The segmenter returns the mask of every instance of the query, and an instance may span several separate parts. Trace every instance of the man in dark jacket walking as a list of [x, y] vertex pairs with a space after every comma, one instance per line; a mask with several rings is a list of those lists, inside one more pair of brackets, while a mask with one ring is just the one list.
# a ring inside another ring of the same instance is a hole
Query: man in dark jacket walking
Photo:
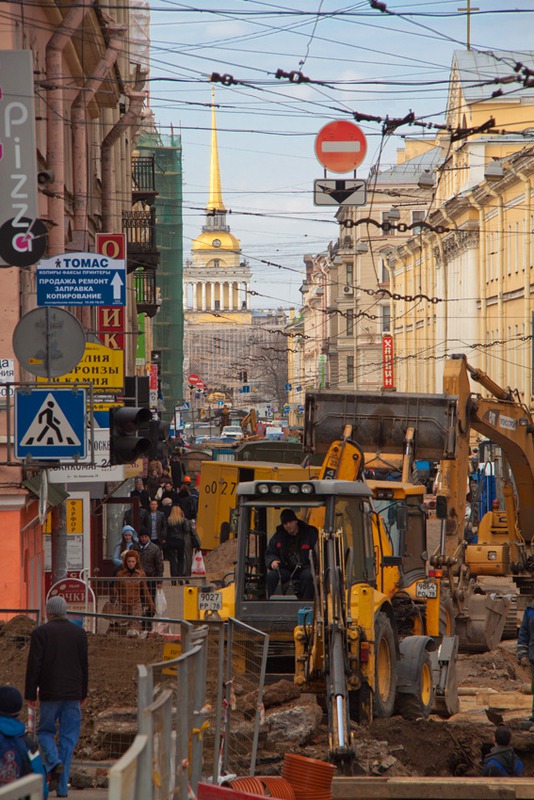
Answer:
[[276, 591], [279, 580], [283, 586], [292, 581], [294, 586], [296, 596], [300, 599], [310, 600], [314, 598], [314, 586], [310, 558], [310, 552], [315, 547], [318, 537], [318, 529], [298, 519], [293, 509], [284, 509], [281, 514], [281, 525], [277, 526], [275, 533], [270, 540], [266, 548], [267, 586], [268, 598]]
[[[146, 528], [141, 528], [139, 535], [139, 541], [134, 547], [135, 550], [139, 551], [142, 569], [147, 577], [147, 585], [155, 606], [156, 593], [157, 587], [161, 588], [163, 583], [153, 578], [162, 578], [164, 569], [163, 560], [163, 556], [161, 548], [150, 540], [150, 531]], [[148, 620], [142, 624], [145, 630], [150, 630], [151, 624]], [[154, 616], [154, 612], [149, 610], [146, 616]]]
[[[57, 789], [57, 797], [67, 797], [69, 773], [73, 752], [79, 738], [81, 725], [81, 706], [87, 697], [88, 683], [88, 652], [87, 637], [84, 629], [66, 619], [67, 607], [65, 599], [58, 595], [49, 599], [46, 605], [48, 622], [39, 626], [32, 632], [26, 672], [25, 697], [30, 708], [35, 708], [39, 698], [40, 709], [37, 736], [44, 758], [51, 790]], [[56, 726], [59, 726], [59, 741], [56, 745]]]
[[490, 777], [520, 777], [524, 776], [524, 769], [523, 764], [510, 745], [511, 739], [511, 733], [508, 727], [504, 725], [499, 725], [495, 731], [494, 737], [495, 745], [484, 759], [482, 775]]
[[531, 679], [531, 691], [533, 694], [533, 703], [530, 721], [534, 722], [534, 601], [530, 601], [527, 605], [524, 612], [521, 625], [518, 633], [517, 646], [517, 660], [520, 665], [530, 669]]

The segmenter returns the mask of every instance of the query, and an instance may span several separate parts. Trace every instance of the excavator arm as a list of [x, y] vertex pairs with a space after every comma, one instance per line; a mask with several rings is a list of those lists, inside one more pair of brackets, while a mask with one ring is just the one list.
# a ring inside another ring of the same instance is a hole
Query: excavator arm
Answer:
[[[457, 396], [458, 412], [457, 418], [456, 457], [453, 461], [441, 461], [441, 484], [438, 488], [438, 494], [446, 494], [448, 507], [446, 553], [452, 556], [463, 537], [467, 479], [469, 472], [470, 434], [473, 430], [490, 439], [500, 446], [512, 472], [518, 501], [518, 526], [525, 541], [530, 542], [534, 534], [534, 446], [533, 438], [534, 424], [531, 414], [524, 404], [514, 400], [511, 392], [500, 387], [483, 372], [470, 366], [463, 354], [450, 358], [445, 366], [444, 381], [445, 394]], [[470, 391], [469, 375], [494, 396], [487, 399]]]

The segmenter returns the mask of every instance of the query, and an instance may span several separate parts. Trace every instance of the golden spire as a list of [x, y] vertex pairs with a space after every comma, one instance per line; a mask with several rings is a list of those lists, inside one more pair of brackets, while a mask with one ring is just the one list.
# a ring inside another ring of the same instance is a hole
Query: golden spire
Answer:
[[212, 86], [212, 125], [211, 144], [210, 167], [210, 182], [208, 203], [206, 209], [217, 211], [226, 211], [222, 198], [220, 172], [218, 150], [216, 122], [214, 98], [214, 89]]

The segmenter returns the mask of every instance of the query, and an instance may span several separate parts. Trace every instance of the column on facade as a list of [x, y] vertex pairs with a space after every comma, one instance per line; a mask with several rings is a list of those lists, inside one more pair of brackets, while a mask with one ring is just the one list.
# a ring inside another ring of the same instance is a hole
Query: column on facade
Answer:
[[192, 301], [191, 305], [194, 312], [198, 309], [198, 285], [196, 282], [192, 282], [194, 283], [191, 283], [192, 291]]
[[206, 310], [206, 283], [203, 281], [201, 284], [201, 310], [204, 311]]
[[228, 281], [228, 308], [231, 312], [233, 309], [234, 305], [233, 301], [233, 297], [234, 285], [232, 281]]

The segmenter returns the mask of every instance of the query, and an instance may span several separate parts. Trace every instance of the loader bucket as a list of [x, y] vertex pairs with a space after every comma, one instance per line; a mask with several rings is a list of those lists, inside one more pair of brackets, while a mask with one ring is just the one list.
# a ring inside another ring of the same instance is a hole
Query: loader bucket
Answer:
[[456, 632], [460, 640], [460, 652], [469, 653], [479, 653], [494, 649], [501, 641], [511, 600], [507, 597], [490, 594], [477, 594], [470, 595], [468, 604], [460, 615], [456, 616]]

